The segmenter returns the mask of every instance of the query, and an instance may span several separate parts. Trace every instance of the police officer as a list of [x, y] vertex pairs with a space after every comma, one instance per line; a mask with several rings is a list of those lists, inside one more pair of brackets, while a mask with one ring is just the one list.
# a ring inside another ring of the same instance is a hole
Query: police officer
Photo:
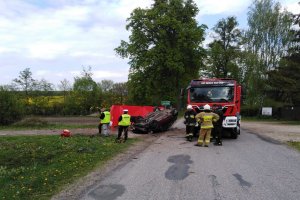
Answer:
[[196, 145], [194, 146], [202, 146], [204, 142], [204, 147], [208, 147], [210, 140], [211, 132], [213, 128], [213, 122], [215, 122], [219, 120], [219, 115], [215, 113], [211, 112], [210, 106], [207, 104], [202, 108], [204, 108], [204, 112], [200, 112], [200, 113], [196, 115], [196, 120], [200, 122], [201, 124], [201, 128], [199, 137]]
[[187, 108], [187, 110], [184, 115], [184, 122], [186, 126], [186, 138], [188, 141], [192, 141], [193, 135], [195, 128], [196, 122], [197, 124], [196, 119], [196, 113], [193, 109], [191, 105], [188, 105]]
[[128, 109], [124, 109], [123, 112], [123, 114], [119, 117], [118, 122], [119, 120], [118, 127], [118, 137], [115, 139], [118, 141], [120, 141], [123, 130], [124, 132], [124, 141], [125, 143], [128, 137], [128, 127], [130, 126], [131, 122], [131, 117], [128, 113]]
[[111, 119], [111, 115], [109, 111], [104, 108], [103, 107], [102, 112], [100, 116], [100, 128], [99, 133], [101, 133], [105, 136], [109, 136], [110, 132], [109, 134], [109, 126]]

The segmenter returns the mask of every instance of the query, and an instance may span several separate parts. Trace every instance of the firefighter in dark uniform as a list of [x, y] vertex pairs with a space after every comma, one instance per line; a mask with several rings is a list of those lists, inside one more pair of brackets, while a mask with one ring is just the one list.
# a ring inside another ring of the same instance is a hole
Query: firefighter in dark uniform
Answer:
[[184, 122], [186, 126], [186, 138], [188, 141], [192, 141], [193, 136], [194, 134], [195, 126], [197, 122], [196, 123], [196, 118], [195, 118], [197, 113], [194, 111], [191, 105], [188, 105], [187, 108], [187, 110], [184, 115]]
[[123, 114], [119, 117], [118, 122], [119, 120], [118, 127], [118, 137], [116, 139], [117, 142], [120, 142], [122, 134], [123, 131], [124, 133], [124, 141], [125, 143], [128, 137], [128, 128], [131, 124], [131, 117], [128, 113], [128, 111], [129, 110], [125, 109], [123, 110]]
[[213, 122], [214, 129], [213, 127], [212, 134], [213, 138], [215, 141], [214, 140], [214, 145], [221, 146], [222, 146], [222, 130], [223, 132], [222, 127], [223, 117], [223, 113], [224, 115], [222, 107], [217, 107], [215, 104], [212, 108], [212, 111], [217, 114], [219, 115], [219, 120], [215, 122]]

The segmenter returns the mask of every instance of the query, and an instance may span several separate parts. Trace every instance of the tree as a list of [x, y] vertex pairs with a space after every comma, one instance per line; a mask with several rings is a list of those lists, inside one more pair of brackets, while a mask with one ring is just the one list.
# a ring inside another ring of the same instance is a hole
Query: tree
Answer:
[[280, 58], [285, 55], [290, 44], [291, 40], [290, 28], [292, 24], [291, 15], [286, 11], [281, 11], [281, 7], [279, 3], [276, 3], [272, 0], [254, 0], [252, 5], [250, 6], [248, 14], [248, 24], [249, 28], [245, 34], [245, 48], [246, 52], [245, 57], [247, 65], [245, 73], [246, 77], [244, 84], [247, 88], [248, 93], [246, 101], [251, 105], [255, 105], [262, 106], [264, 101], [266, 89], [267, 76], [267, 72], [273, 69], [278, 69]]
[[0, 87], [0, 125], [7, 125], [22, 119], [24, 112], [23, 108], [24, 108], [20, 99], [15, 93], [6, 89], [5, 87], [1, 86]]
[[204, 56], [204, 50], [200, 46], [204, 39], [204, 33], [206, 26], [197, 24], [195, 18], [198, 12], [196, 4], [191, 0], [155, 0], [152, 6], [146, 9], [137, 8], [131, 14], [130, 18], [127, 19], [128, 23], [126, 29], [131, 31], [129, 42], [121, 41], [121, 45], [114, 50], [123, 58], [129, 58], [130, 69], [128, 85], [129, 97], [132, 103], [143, 104], [157, 104], [162, 100], [170, 100], [176, 103], [180, 88], [186, 87], [190, 79], [198, 77], [200, 67], [202, 66], [202, 59]]
[[100, 86], [103, 92], [108, 92], [113, 88], [114, 82], [111, 80], [102, 80], [100, 84]]
[[288, 51], [289, 55], [283, 57], [279, 65], [278, 69], [271, 70], [268, 74], [269, 76], [268, 84], [269, 88], [269, 92], [271, 92], [271, 96], [278, 101], [282, 101], [283, 103], [295, 106], [300, 105], [300, 36], [300, 29], [299, 31], [300, 23], [300, 18], [299, 20], [300, 15], [294, 15], [294, 27], [290, 30], [293, 36], [292, 44]]
[[36, 82], [36, 86], [35, 89], [39, 91], [42, 91], [46, 93], [50, 91], [53, 91], [54, 89], [54, 85], [46, 80], [45, 79], [41, 79], [41, 80]]
[[282, 11], [280, 3], [276, 3], [272, 0], [254, 0], [252, 5], [250, 6], [248, 14], [248, 24], [249, 28], [246, 33], [247, 43], [247, 50], [259, 56], [259, 61], [262, 62], [264, 73], [272, 69], [276, 69], [280, 60], [286, 53], [291, 41], [291, 37], [290, 30], [292, 23], [291, 13], [287, 12], [286, 10]]
[[232, 77], [239, 80], [239, 69], [237, 59], [240, 53], [240, 47], [242, 38], [241, 31], [237, 28], [238, 24], [235, 17], [229, 17], [225, 19], [222, 19], [217, 23], [213, 29], [215, 33], [214, 41], [209, 44], [208, 55], [208, 69], [211, 73], [213, 77], [224, 78]]
[[128, 93], [127, 88], [127, 83], [123, 82], [124, 83], [115, 83], [113, 86], [112, 91], [114, 95], [118, 97], [118, 101], [115, 103], [122, 104], [124, 103], [124, 97], [127, 96]]
[[20, 89], [24, 91], [25, 91], [26, 96], [28, 99], [29, 91], [32, 91], [36, 84], [36, 80], [32, 78], [32, 71], [31, 73], [30, 68], [26, 68], [26, 69], [20, 72], [19, 79], [17, 78], [12, 81], [17, 85], [17, 87]]
[[101, 102], [100, 97], [100, 90], [96, 83], [92, 78], [91, 66], [87, 69], [84, 68], [82, 74], [81, 72], [81, 76], [78, 76], [74, 78], [73, 91], [72, 95], [68, 96], [66, 100], [66, 111], [67, 113], [76, 114], [85, 114], [89, 113], [91, 107], [95, 107], [99, 106]]
[[72, 87], [70, 83], [67, 79], [63, 79], [58, 86], [58, 87], [62, 92], [63, 90], [64, 100], [65, 101], [67, 93], [72, 89]]

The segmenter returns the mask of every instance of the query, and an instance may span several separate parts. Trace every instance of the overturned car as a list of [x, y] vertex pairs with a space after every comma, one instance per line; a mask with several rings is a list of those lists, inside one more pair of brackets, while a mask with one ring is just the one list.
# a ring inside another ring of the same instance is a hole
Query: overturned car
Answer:
[[161, 132], [168, 130], [176, 120], [178, 115], [178, 111], [174, 108], [170, 108], [172, 109], [167, 109], [161, 110], [157, 109], [156, 111], [150, 113], [144, 117], [139, 116], [137, 117], [133, 117], [132, 132], [137, 133]]

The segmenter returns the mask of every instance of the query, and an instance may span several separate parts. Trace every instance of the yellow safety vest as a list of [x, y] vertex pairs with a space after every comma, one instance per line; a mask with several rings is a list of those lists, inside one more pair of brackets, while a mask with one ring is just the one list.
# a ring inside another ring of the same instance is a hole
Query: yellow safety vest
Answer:
[[130, 115], [126, 114], [122, 114], [122, 120], [117, 124], [120, 126], [130, 126]]
[[110, 112], [106, 111], [103, 112], [105, 116], [102, 120], [101, 118], [101, 124], [105, 124], [110, 123], [111, 117]]

